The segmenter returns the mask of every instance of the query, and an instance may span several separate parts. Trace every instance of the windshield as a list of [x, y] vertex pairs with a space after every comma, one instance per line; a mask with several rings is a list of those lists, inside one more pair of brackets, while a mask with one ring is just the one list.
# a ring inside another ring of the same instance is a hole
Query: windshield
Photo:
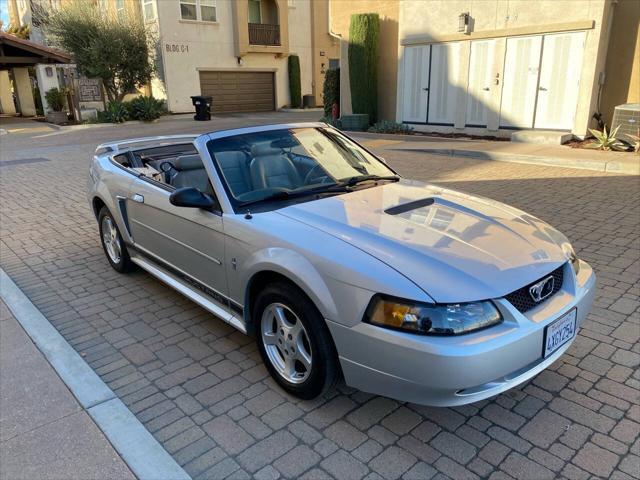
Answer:
[[208, 148], [229, 194], [236, 205], [246, 205], [255, 203], [322, 193], [344, 191], [361, 183], [375, 185], [377, 181], [397, 179], [394, 172], [382, 162], [352, 141], [332, 129], [317, 127], [276, 130], [244, 134], [212, 140], [208, 143]]

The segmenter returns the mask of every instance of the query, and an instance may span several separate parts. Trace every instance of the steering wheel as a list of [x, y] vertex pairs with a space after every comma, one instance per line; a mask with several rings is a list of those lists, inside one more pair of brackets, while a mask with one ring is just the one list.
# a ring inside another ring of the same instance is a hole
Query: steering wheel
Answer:
[[324, 169], [320, 164], [317, 164], [311, 168], [307, 174], [304, 179], [304, 185], [310, 185], [320, 183], [329, 183], [332, 181]]

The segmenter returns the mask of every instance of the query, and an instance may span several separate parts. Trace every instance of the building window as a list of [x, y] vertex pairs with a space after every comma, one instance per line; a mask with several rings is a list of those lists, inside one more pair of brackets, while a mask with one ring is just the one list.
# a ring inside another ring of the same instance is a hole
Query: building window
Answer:
[[262, 23], [261, 20], [261, 7], [260, 0], [248, 0], [248, 22], [251, 23], [258, 24]]
[[215, 0], [200, 0], [200, 9], [201, 20], [204, 21], [214, 22], [217, 20]]
[[181, 19], [186, 20], [196, 20], [208, 22], [213, 22], [217, 21], [216, 0], [180, 0]]
[[143, 17], [145, 21], [150, 21], [155, 19], [154, 0], [142, 0], [142, 5]]

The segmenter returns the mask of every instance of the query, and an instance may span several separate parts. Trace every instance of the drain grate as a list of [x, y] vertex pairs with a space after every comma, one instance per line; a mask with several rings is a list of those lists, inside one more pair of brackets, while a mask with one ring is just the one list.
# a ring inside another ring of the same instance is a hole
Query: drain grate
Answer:
[[17, 160], [0, 161], [0, 167], [7, 167], [19, 165], [38, 163], [47, 162], [51, 160], [46, 158], [40, 157], [36, 158], [16, 159]]

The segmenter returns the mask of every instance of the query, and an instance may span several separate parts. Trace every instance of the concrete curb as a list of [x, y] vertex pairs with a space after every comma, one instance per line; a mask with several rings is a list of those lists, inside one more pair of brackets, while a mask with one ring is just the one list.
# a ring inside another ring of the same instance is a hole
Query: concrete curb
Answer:
[[565, 158], [529, 155], [484, 151], [453, 149], [406, 148], [391, 148], [395, 150], [410, 152], [418, 152], [446, 156], [450, 156], [483, 160], [488, 160], [541, 165], [559, 167], [590, 170], [594, 171], [632, 175], [640, 175], [640, 159], [635, 163], [627, 163], [612, 161], [591, 161], [579, 159], [574, 160]]
[[4, 271], [0, 267], [0, 296], [19, 323], [71, 391], [81, 405], [89, 414], [139, 480], [187, 480], [191, 478], [164, 449], [116, 396], [112, 390], [106, 385], [33, 304]]

